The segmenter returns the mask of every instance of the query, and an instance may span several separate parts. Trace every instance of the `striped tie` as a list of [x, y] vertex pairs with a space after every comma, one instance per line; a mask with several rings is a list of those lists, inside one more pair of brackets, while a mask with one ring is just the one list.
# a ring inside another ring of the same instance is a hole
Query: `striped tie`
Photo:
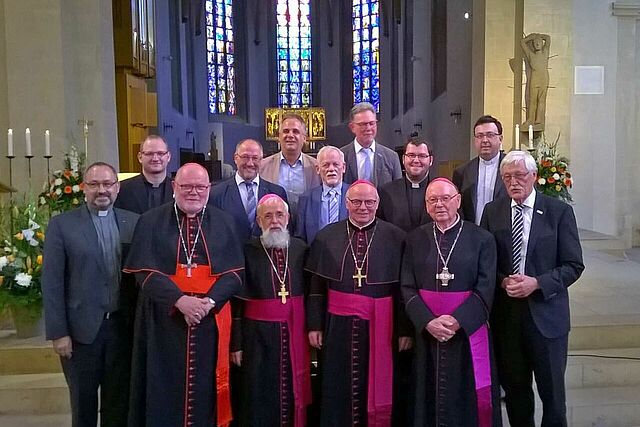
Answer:
[[359, 178], [364, 179], [371, 181], [372, 179], [372, 164], [371, 159], [369, 153], [371, 149], [369, 148], [362, 148], [361, 152], [362, 152], [365, 157], [364, 159], [363, 168], [363, 173], [361, 177]]
[[330, 190], [328, 194], [329, 194], [328, 209], [329, 214], [328, 217], [328, 224], [334, 223], [338, 221], [338, 193], [334, 190]]
[[517, 274], [521, 273], [520, 268], [520, 264], [522, 257], [523, 235], [524, 228], [523, 211], [524, 206], [520, 204], [514, 206], [515, 211], [512, 228], [512, 247], [513, 251], [512, 266], [512, 273]]
[[252, 226], [255, 220], [256, 210], [256, 199], [254, 191], [254, 183], [251, 181], [245, 181], [244, 183], [246, 187], [247, 191], [247, 200], [246, 211], [249, 222]]

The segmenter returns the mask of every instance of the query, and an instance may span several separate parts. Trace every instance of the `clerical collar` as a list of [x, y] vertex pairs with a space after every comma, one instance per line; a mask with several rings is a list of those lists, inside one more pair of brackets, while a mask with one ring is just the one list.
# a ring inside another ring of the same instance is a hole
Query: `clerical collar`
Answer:
[[435, 224], [439, 231], [444, 234], [445, 233], [449, 230], [453, 229], [457, 225], [459, 224], [461, 220], [459, 214], [456, 213], [456, 219], [453, 224], [448, 227], [445, 229], [444, 230], [440, 228], [440, 226], [434, 221]]
[[[354, 140], [354, 148], [356, 153], [358, 153], [364, 148], [355, 138]], [[368, 147], [374, 154], [376, 150], [376, 141], [374, 140]]]
[[348, 221], [349, 225], [353, 228], [359, 231], [365, 231], [371, 228], [375, 225], [377, 218], [373, 217], [375, 218], [369, 223], [363, 226], [356, 225], [349, 217]]
[[166, 181], [167, 175], [165, 174], [164, 178], [156, 184], [153, 183], [148, 180], [146, 176], [142, 172], [143, 182], [147, 185], [148, 185], [152, 187], [159, 187], [163, 185]]
[[499, 158], [500, 154], [500, 152], [498, 152], [493, 158], [489, 160], [485, 160], [480, 157], [479, 158], [482, 164], [487, 165], [492, 165], [496, 164]]
[[420, 181], [416, 182], [412, 181], [408, 176], [405, 176], [407, 183], [409, 184], [411, 188], [420, 188], [425, 181], [426, 183], [426, 181], [428, 177], [428, 171], [427, 173]]
[[86, 205], [91, 215], [94, 215], [100, 217], [105, 217], [109, 215], [109, 214], [112, 210], [112, 206], [105, 210], [100, 210], [96, 209], [92, 206]]

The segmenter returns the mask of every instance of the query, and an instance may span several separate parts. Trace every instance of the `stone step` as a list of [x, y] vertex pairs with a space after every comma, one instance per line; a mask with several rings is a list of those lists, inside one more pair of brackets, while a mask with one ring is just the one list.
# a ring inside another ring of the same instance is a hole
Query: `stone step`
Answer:
[[65, 414], [70, 412], [68, 389], [63, 375], [58, 373], [52, 374], [36, 374], [6, 375], [0, 376], [0, 415], [30, 414], [34, 415], [57, 414]]
[[640, 386], [640, 348], [626, 348], [618, 349], [575, 350], [569, 352], [566, 374], [566, 387], [572, 389], [584, 388], [607, 387]]
[[50, 414], [48, 415], [0, 415], [0, 426], [5, 427], [53, 427], [51, 426], [60, 427], [71, 426], [71, 414]]
[[0, 347], [0, 375], [33, 374], [56, 373], [62, 372], [59, 358], [53, 351], [50, 344], [46, 345], [41, 345]]
[[578, 317], [572, 318], [572, 328], [569, 337], [569, 351], [580, 350], [618, 348], [630, 348], [640, 346], [640, 316], [636, 315], [610, 316], [597, 315], [592, 316]]

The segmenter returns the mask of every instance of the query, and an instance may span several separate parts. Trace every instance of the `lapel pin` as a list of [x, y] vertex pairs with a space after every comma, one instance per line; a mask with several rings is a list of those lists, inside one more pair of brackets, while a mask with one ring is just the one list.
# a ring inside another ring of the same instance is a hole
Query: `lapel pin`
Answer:
[[543, 211], [541, 210], [536, 210], [536, 214], [537, 213], [541, 215], [543, 214]]

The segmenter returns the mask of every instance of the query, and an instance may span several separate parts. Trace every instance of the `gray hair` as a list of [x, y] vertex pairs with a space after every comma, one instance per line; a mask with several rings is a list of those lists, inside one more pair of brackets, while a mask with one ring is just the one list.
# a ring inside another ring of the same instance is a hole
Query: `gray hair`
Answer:
[[250, 138], [246, 138], [246, 139], [241, 140], [236, 146], [234, 154], [237, 154], [239, 150], [240, 146], [244, 145], [243, 144], [251, 142], [256, 144], [259, 147], [260, 151], [260, 155], [263, 156], [263, 148], [260, 142], [254, 139]]
[[517, 151], [510, 151], [503, 159], [500, 164], [500, 172], [503, 172], [504, 167], [517, 163], [523, 162], [528, 172], [537, 172], [537, 165], [535, 160], [529, 152], [515, 150]]
[[327, 154], [332, 151], [339, 153], [340, 159], [344, 164], [345, 161], [344, 156], [344, 152], [340, 149], [339, 148], [332, 145], [328, 145], [321, 147], [317, 154], [316, 158], [319, 160], [320, 159], [322, 155]]
[[371, 103], [367, 102], [361, 102], [356, 104], [351, 108], [349, 115], [349, 121], [352, 122], [354, 118], [355, 115], [364, 112], [369, 111], [373, 113], [373, 114], [377, 114], [375, 108]]

